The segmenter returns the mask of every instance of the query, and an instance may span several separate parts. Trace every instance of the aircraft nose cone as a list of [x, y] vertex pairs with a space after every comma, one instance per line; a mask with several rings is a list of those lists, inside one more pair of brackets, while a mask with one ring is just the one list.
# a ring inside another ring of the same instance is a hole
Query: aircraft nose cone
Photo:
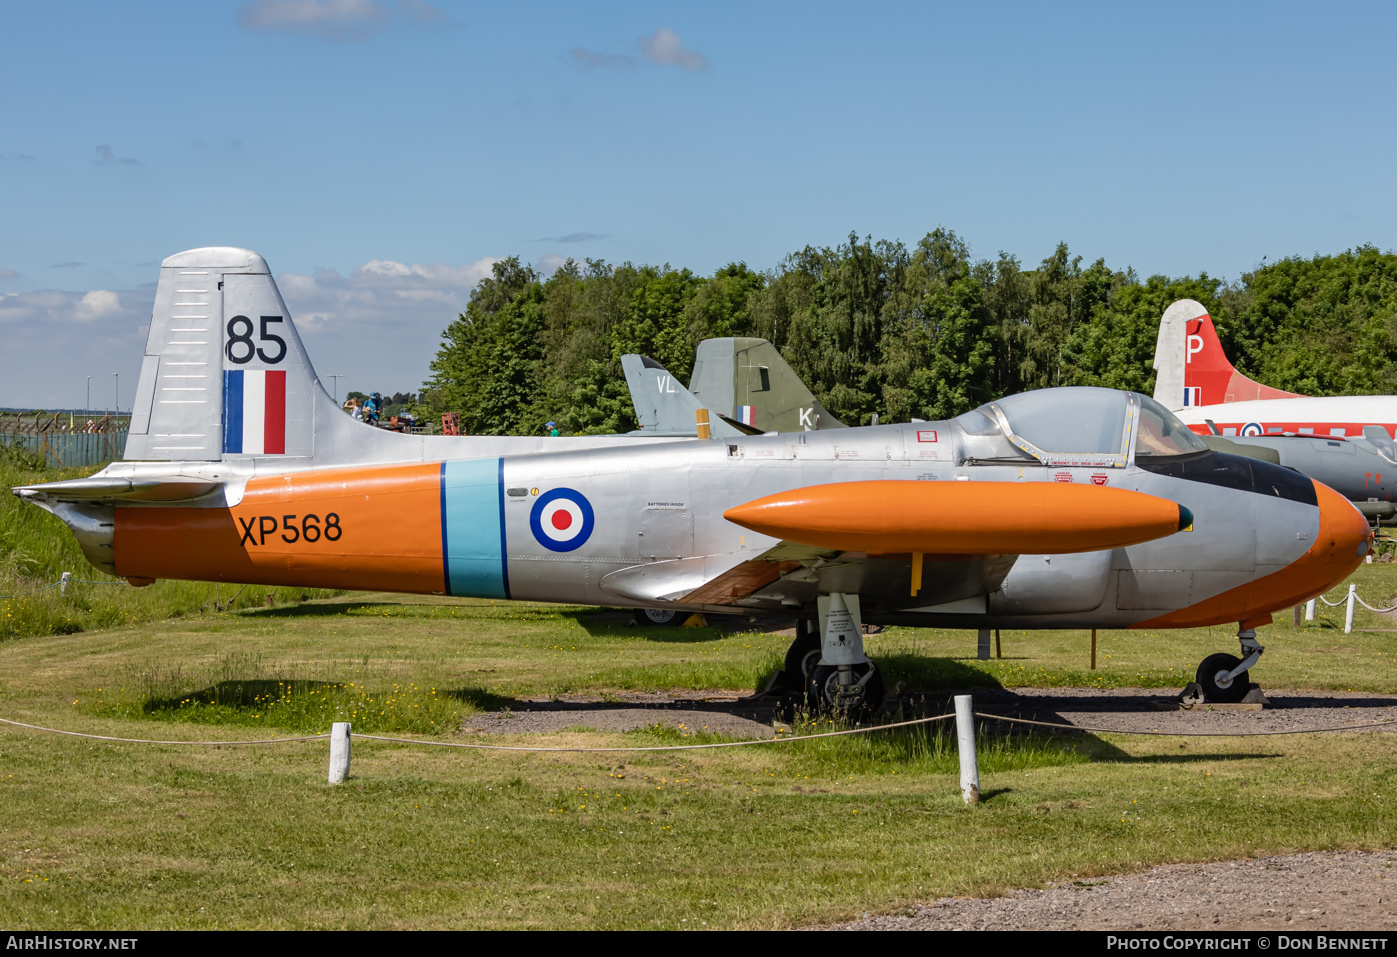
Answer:
[[1337, 580], [1341, 580], [1361, 564], [1369, 549], [1372, 535], [1367, 520], [1351, 502], [1326, 485], [1314, 482], [1320, 515], [1318, 536], [1309, 554], [1319, 559], [1320, 566], [1327, 566], [1327, 571], [1336, 572], [1339, 566], [1344, 570]]

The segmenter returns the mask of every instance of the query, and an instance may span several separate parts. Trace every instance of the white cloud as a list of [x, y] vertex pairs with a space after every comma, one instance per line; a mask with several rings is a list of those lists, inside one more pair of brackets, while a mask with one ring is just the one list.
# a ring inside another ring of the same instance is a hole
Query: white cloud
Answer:
[[0, 294], [0, 325], [20, 324], [46, 329], [49, 333], [61, 335], [65, 328], [77, 323], [86, 324], [98, 320], [148, 318], [152, 295], [144, 291], [125, 291], [95, 290], [84, 292], [74, 292], [54, 290], [36, 290], [28, 292]]
[[[139, 370], [154, 296], [154, 290], [106, 290], [72, 291], [46, 289], [0, 295], [0, 332], [7, 346], [0, 353], [0, 405], [18, 407], [49, 407], [80, 405], [84, 401], [87, 375], [101, 377], [101, 396], [110, 396], [112, 371], [120, 372], [123, 404], [129, 403]], [[96, 403], [99, 389], [95, 378], [93, 398]]]
[[556, 254], [545, 254], [534, 264], [534, 268], [545, 278], [551, 277], [554, 273], [572, 258]]
[[703, 54], [686, 48], [678, 35], [668, 28], [659, 28], [651, 37], [640, 37], [638, 41], [644, 56], [653, 63], [664, 65], [675, 65], [687, 70], [695, 71], [707, 69], [708, 63]]
[[[330, 268], [310, 274], [281, 273], [276, 280], [317, 372], [344, 374], [337, 391], [416, 391], [427, 375], [444, 330], [465, 309], [473, 288], [491, 272], [495, 257], [458, 265], [371, 260], [344, 275]], [[0, 294], [0, 332], [6, 347], [0, 350], [0, 406], [51, 407], [83, 403], [87, 375], [104, 376], [119, 370], [124, 405], [131, 401], [148, 331], [155, 289], [129, 290], [41, 290]], [[329, 378], [323, 378], [327, 390], [337, 388]]]
[[446, 12], [425, 0], [401, 0], [394, 6], [375, 0], [256, 0], [239, 8], [238, 19], [245, 28], [256, 31], [276, 31], [294, 34], [318, 36], [325, 39], [361, 41], [386, 26], [393, 17], [421, 26], [452, 26], [451, 20]]
[[430, 317], [439, 331], [464, 310], [471, 291], [480, 280], [490, 275], [495, 257], [486, 257], [475, 262], [456, 266], [443, 263], [411, 265], [391, 260], [373, 260], [355, 268], [347, 277], [332, 269], [320, 269], [313, 275], [283, 273], [278, 276], [278, 284], [299, 327], [304, 324], [301, 317], [312, 317], [309, 331], [367, 321], [377, 324], [407, 322]]
[[118, 294], [108, 290], [94, 290], [85, 293], [75, 306], [73, 313], [73, 318], [85, 322], [120, 314], [122, 310]]
[[482, 279], [489, 276], [497, 257], [486, 257], [464, 265], [408, 263], [372, 259], [344, 275], [333, 269], [321, 269], [312, 274], [281, 273], [275, 278], [297, 327], [305, 338], [307, 350], [327, 389], [333, 388], [331, 381], [323, 378], [331, 373], [345, 373], [338, 386], [340, 396], [350, 389], [365, 391], [415, 391], [429, 374], [429, 365], [439, 348], [441, 333], [465, 310], [471, 292]]

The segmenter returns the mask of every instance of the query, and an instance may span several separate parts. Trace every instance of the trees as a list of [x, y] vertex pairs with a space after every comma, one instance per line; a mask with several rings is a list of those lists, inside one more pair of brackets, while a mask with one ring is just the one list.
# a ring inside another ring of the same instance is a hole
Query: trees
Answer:
[[422, 399], [432, 412], [461, 412], [463, 430], [480, 434], [539, 433], [550, 419], [572, 434], [622, 432], [636, 427], [619, 359], [627, 351], [649, 355], [687, 382], [698, 341], [719, 335], [769, 338], [829, 411], [850, 424], [953, 416], [1004, 394], [1057, 385], [1094, 385], [1151, 392], [1154, 380], [1152, 362], [1159, 318], [1172, 300], [1193, 297], [1210, 309], [1225, 349], [1238, 368], [1276, 387], [1317, 395], [1397, 391], [1397, 257], [1366, 245], [1335, 256], [1287, 259], [1249, 272], [1232, 286], [1208, 275], [1139, 279], [1132, 270], [1111, 269], [1102, 259], [1085, 266], [1062, 242], [1033, 270], [1008, 253], [977, 261], [956, 233], [938, 227], [909, 249], [901, 243], [850, 234], [838, 247], [804, 247], [764, 275], [737, 261], [703, 277], [681, 268], [569, 261], [546, 280], [516, 257], [500, 261], [472, 295], [466, 311], [447, 328]]

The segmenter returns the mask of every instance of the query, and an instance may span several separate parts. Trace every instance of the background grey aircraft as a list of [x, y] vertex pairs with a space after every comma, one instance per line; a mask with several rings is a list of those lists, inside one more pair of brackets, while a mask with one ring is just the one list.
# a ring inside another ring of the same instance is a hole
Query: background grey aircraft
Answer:
[[686, 389], [670, 372], [652, 359], [631, 353], [621, 358], [642, 435], [696, 436], [695, 414], [700, 408], [711, 411], [712, 436], [840, 429], [846, 426], [824, 408], [769, 341], [759, 338], [730, 337], [704, 340], [697, 347], [690, 387]]

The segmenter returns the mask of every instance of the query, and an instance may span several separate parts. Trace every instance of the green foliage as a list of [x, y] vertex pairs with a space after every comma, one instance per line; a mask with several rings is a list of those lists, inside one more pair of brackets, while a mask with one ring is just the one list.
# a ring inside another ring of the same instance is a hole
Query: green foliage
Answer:
[[1239, 286], [1224, 291], [1217, 327], [1225, 350], [1238, 368], [1268, 385], [1310, 395], [1391, 394], [1397, 387], [1397, 257], [1367, 245], [1334, 256], [1290, 257], [1244, 275]]
[[1002, 395], [1051, 386], [1090, 385], [1150, 392], [1155, 378], [1152, 363], [1159, 318], [1173, 300], [1192, 297], [1211, 309], [1225, 349], [1238, 368], [1273, 386], [1314, 395], [1397, 392], [1397, 257], [1366, 246], [1334, 256], [1288, 259], [1254, 270], [1232, 286], [1208, 275], [1147, 278], [1071, 255], [1065, 242], [1032, 271], [1007, 254], [977, 262], [956, 233], [938, 227], [909, 250], [903, 243], [851, 235], [838, 247], [804, 247], [765, 275], [734, 262], [703, 278], [685, 269], [570, 261], [545, 282], [516, 258], [503, 261], [473, 295], [465, 314], [447, 329], [419, 410], [426, 415], [458, 410], [466, 431], [484, 434], [539, 433], [550, 419], [572, 434], [622, 432], [636, 427], [619, 360], [628, 351], [648, 355], [687, 382], [697, 343], [713, 336], [756, 336], [771, 340], [828, 410], [849, 424], [951, 417]]

